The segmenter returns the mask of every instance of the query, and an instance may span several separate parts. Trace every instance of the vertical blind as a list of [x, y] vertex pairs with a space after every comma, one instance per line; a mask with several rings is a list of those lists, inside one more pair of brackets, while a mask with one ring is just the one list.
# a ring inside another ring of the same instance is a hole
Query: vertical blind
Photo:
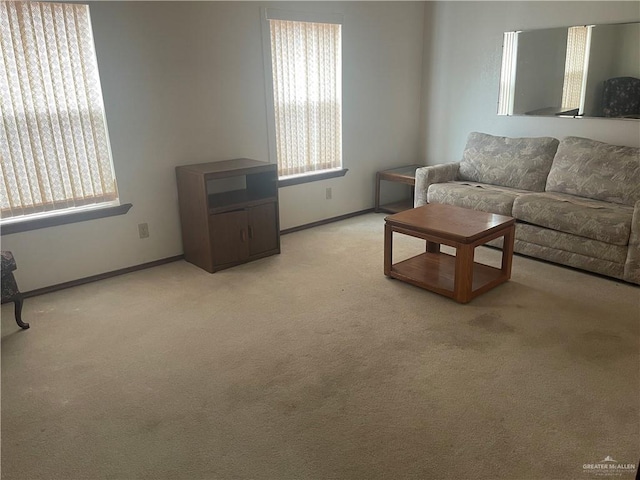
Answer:
[[6, 218], [108, 202], [117, 204], [117, 191], [110, 149], [88, 6], [82, 5], [27, 2], [1, 2], [0, 7], [0, 107], [1, 111], [0, 134], [0, 196], [1, 218]]
[[563, 87], [562, 104], [562, 109], [573, 109], [582, 107], [583, 87], [586, 71], [586, 62], [588, 62], [588, 43], [589, 27], [585, 26], [568, 27], [567, 47], [565, 65], [565, 70]]
[[509, 115], [513, 114], [515, 86], [516, 64], [517, 60], [518, 38], [519, 32], [505, 32], [503, 36], [503, 47], [501, 71], [499, 90], [498, 111], [498, 115]]
[[276, 140], [276, 151], [280, 177], [342, 167], [342, 145], [341, 38], [341, 24], [336, 24], [278, 20], [271, 19], [270, 25]]

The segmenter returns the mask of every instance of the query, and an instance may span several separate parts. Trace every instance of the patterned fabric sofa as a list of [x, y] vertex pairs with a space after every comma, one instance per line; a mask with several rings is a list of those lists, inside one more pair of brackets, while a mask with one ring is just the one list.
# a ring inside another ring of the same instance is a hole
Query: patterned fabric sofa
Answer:
[[429, 203], [443, 203], [515, 217], [516, 222], [515, 252], [601, 274], [640, 285], [640, 148], [617, 146], [579, 137], [567, 137], [559, 141], [552, 137], [524, 138], [499, 137], [475, 132], [470, 134], [461, 161], [420, 168], [416, 171], [415, 207]]

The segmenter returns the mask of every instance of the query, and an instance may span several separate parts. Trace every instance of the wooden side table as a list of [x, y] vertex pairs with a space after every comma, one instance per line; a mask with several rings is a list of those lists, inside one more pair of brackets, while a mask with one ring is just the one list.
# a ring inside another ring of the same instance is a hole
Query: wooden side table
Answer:
[[[392, 169], [376, 172], [375, 212], [384, 212], [395, 213], [413, 208], [413, 189], [415, 186], [415, 177], [416, 169], [425, 165], [409, 165]], [[380, 188], [382, 180], [410, 185], [412, 189], [412, 194], [410, 198], [390, 204], [380, 205]]]

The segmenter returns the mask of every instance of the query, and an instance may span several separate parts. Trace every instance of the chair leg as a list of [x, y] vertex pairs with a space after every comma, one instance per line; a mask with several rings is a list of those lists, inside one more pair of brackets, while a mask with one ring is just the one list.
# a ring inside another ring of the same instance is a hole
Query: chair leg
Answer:
[[15, 318], [17, 323], [22, 329], [26, 329], [30, 328], [30, 327], [29, 323], [22, 322], [21, 315], [23, 304], [23, 300], [22, 296], [20, 296], [14, 300], [15, 310]]

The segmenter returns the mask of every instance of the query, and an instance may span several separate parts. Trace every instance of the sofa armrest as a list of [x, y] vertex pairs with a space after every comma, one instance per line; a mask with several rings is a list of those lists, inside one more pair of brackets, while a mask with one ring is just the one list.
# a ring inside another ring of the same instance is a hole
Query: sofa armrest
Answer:
[[416, 170], [414, 207], [421, 206], [427, 204], [427, 193], [428, 189], [431, 184], [440, 183], [456, 180], [460, 164], [460, 162], [441, 164], [419, 168]]
[[640, 285], [640, 199], [635, 203], [631, 226], [631, 230], [628, 248], [627, 257], [624, 268], [623, 280]]

